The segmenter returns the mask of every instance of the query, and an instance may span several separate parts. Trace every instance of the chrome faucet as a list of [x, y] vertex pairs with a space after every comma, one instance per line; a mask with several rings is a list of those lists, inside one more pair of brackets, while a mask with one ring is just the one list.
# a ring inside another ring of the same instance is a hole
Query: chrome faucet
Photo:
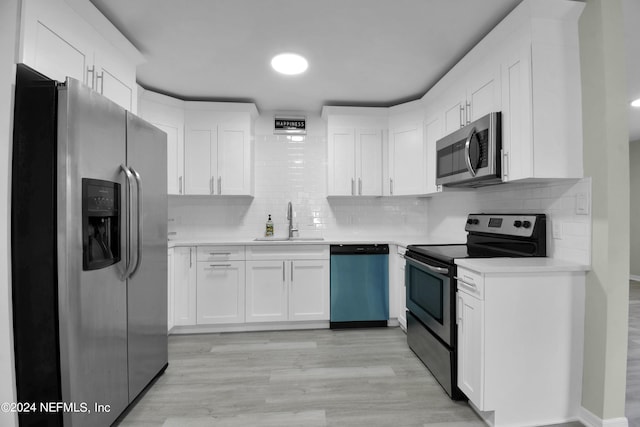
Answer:
[[288, 237], [290, 239], [294, 237], [294, 232], [298, 232], [298, 229], [293, 227], [293, 210], [291, 201], [288, 202], [287, 213], [287, 219], [289, 222], [289, 228], [288, 226], [289, 232]]

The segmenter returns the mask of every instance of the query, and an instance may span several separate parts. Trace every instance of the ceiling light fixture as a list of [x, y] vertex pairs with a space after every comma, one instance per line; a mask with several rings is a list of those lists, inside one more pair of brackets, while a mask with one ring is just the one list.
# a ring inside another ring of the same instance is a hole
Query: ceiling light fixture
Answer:
[[631, 106], [633, 107], [640, 108], [640, 98], [637, 99], [631, 102]]
[[308, 64], [307, 60], [303, 57], [297, 54], [291, 53], [283, 53], [273, 57], [271, 61], [271, 65], [277, 72], [288, 75], [294, 75], [303, 73], [308, 68]]

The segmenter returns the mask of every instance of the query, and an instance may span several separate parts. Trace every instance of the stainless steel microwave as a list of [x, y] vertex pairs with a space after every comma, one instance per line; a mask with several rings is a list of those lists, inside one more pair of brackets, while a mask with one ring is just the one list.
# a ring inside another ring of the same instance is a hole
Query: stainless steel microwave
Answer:
[[444, 137], [436, 142], [437, 160], [437, 170], [436, 185], [466, 187], [476, 187], [495, 184], [502, 182], [501, 177], [501, 112], [492, 112]]

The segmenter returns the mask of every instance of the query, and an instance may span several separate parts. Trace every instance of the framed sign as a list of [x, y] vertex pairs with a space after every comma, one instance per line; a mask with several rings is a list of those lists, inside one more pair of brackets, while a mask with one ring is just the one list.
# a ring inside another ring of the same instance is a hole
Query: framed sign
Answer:
[[306, 117], [298, 116], [274, 116], [274, 134], [295, 135], [306, 135]]

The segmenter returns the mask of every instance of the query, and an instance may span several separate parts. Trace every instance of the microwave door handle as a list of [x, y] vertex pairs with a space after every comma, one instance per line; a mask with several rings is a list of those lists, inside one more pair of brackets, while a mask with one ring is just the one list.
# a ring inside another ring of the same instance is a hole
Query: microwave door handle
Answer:
[[433, 272], [441, 274], [446, 275], [449, 273], [449, 269], [447, 268], [438, 267], [427, 264], [408, 257], [406, 255], [402, 255], [403, 258], [408, 261], [412, 263], [414, 263], [420, 266], [424, 267]]
[[472, 177], [476, 177], [476, 172], [471, 164], [470, 153], [470, 144], [472, 139], [476, 132], [475, 126], [474, 128], [472, 128], [470, 133], [466, 140], [465, 145], [464, 151], [465, 155], [465, 160], [467, 168]]

